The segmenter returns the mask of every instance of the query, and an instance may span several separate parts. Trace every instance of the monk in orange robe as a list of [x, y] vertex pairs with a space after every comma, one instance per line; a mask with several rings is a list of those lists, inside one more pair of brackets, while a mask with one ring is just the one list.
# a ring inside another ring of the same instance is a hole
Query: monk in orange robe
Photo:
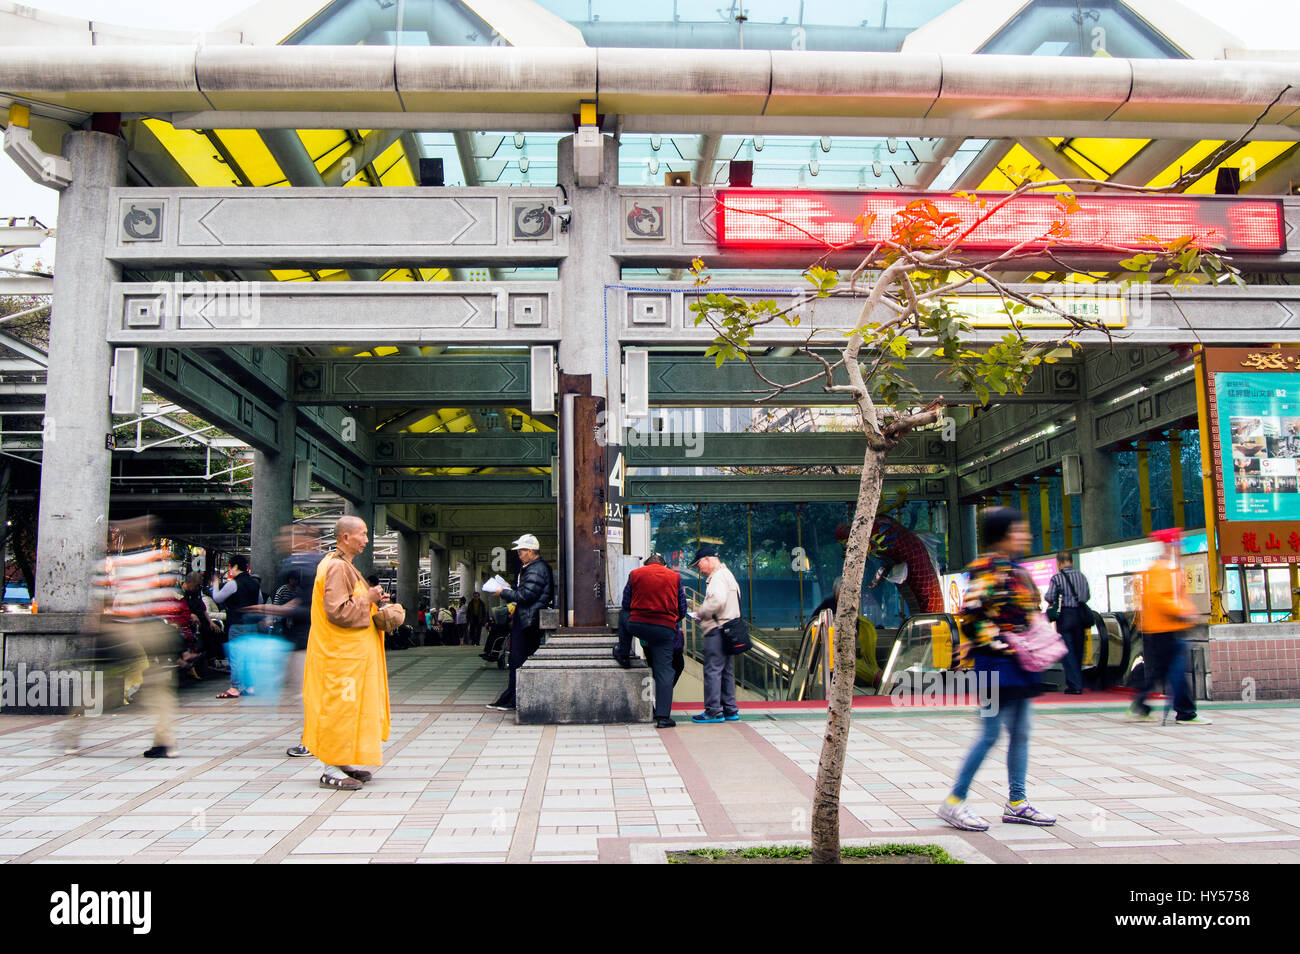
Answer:
[[359, 517], [343, 516], [335, 525], [336, 547], [319, 564], [311, 601], [311, 626], [303, 682], [304, 728], [302, 744], [323, 763], [320, 787], [358, 791], [372, 774], [360, 766], [382, 764], [382, 742], [388, 739], [390, 728], [389, 699], [383, 635], [405, 621], [402, 606], [388, 603], [387, 594], [378, 586], [370, 587], [352, 562], [369, 545], [367, 526]]

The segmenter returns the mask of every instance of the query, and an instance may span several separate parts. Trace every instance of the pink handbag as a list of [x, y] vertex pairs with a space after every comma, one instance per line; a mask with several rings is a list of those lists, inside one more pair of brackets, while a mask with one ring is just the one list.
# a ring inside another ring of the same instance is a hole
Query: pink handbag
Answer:
[[1003, 633], [1002, 637], [1014, 650], [1020, 667], [1029, 672], [1042, 672], [1064, 657], [1068, 651], [1066, 645], [1053, 626], [1041, 612], [1034, 612], [1030, 618], [1029, 624], [1024, 631]]

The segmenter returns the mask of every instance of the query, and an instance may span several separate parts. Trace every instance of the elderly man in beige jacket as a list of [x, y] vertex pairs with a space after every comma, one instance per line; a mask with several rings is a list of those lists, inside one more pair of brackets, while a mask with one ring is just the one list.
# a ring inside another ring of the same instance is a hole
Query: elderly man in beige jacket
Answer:
[[708, 580], [704, 600], [692, 616], [699, 621], [704, 638], [704, 655], [703, 677], [705, 698], [705, 711], [692, 717], [692, 722], [704, 724], [739, 721], [740, 717], [735, 698], [734, 662], [732, 657], [724, 652], [719, 626], [741, 616], [739, 587], [732, 573], [719, 558], [717, 548], [711, 545], [701, 545], [693, 563]]

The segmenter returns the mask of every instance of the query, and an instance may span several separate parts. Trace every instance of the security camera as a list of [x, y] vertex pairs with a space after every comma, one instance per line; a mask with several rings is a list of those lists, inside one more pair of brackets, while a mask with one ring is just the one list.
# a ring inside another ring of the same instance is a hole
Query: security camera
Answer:
[[566, 203], [561, 205], [549, 207], [549, 211], [559, 221], [561, 232], [567, 232], [572, 217], [573, 211], [572, 207]]

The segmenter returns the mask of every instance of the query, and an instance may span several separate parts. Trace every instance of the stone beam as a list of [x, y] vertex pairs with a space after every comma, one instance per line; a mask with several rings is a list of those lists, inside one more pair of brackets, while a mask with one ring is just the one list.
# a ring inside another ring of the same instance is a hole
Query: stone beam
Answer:
[[339, 187], [299, 189], [117, 189], [111, 193], [108, 258], [139, 269], [205, 264], [228, 268], [252, 268], [329, 266], [360, 267], [408, 266], [421, 262], [514, 265], [553, 264], [567, 255], [568, 240], [548, 210], [558, 202], [554, 188], [420, 188], [362, 189]]
[[366, 483], [367, 469], [364, 464], [358, 465], [356, 461], [348, 456], [338, 453], [332, 444], [319, 438], [316, 434], [301, 429], [296, 433], [295, 459], [309, 461], [314, 478], [327, 489], [350, 500], [361, 501], [365, 499], [367, 487]]
[[297, 358], [293, 364], [291, 397], [300, 404], [397, 405], [420, 404], [457, 407], [471, 405], [529, 406], [531, 399], [529, 384], [530, 360], [527, 354], [460, 355], [413, 358], [394, 356], [380, 358], [324, 359]]
[[[622, 446], [626, 462], [629, 467], [762, 466], [862, 465], [866, 452], [866, 439], [862, 434], [851, 432], [781, 433], [710, 433], [689, 435], [671, 431], [657, 434], [629, 433]], [[942, 464], [948, 461], [941, 435], [908, 435], [889, 455], [890, 464]]]
[[376, 466], [392, 467], [482, 467], [499, 466], [522, 467], [550, 467], [556, 451], [557, 434], [553, 433], [488, 433], [478, 434], [408, 434], [375, 436], [373, 447], [373, 460]]
[[[649, 403], [660, 406], [742, 406], [752, 404], [770, 392], [747, 364], [736, 360], [716, 369], [713, 357], [668, 355], [652, 352], [649, 359]], [[1079, 362], [1068, 360], [1036, 369], [1022, 395], [993, 395], [998, 403], [1074, 401], [1082, 396], [1082, 369]], [[976, 396], [946, 377], [946, 366], [941, 360], [909, 358], [904, 373], [919, 390], [922, 401], [941, 396], [950, 404], [977, 404]], [[797, 381], [816, 373], [821, 366], [804, 355], [785, 357], [763, 357], [756, 362], [766, 376], [776, 381]], [[818, 405], [839, 405], [851, 403], [846, 392], [825, 393], [821, 379], [786, 393], [768, 402], [773, 406]], [[836, 384], [847, 384], [847, 376], [841, 367], [834, 376]]]
[[[1158, 346], [1182, 343], [1300, 342], [1300, 286], [1228, 286], [1174, 289], [1163, 286], [1135, 286], [1122, 291], [1115, 285], [1012, 284], [1012, 288], [1024, 294], [1049, 296], [1061, 307], [1087, 317], [1102, 309], [1112, 327], [1112, 340], [1100, 331], [1079, 334], [1078, 341], [1090, 345]], [[808, 299], [808, 285], [780, 285], [773, 283], [757, 288], [738, 285], [699, 288], [688, 282], [641, 282], [617, 290], [618, 335], [622, 344], [703, 346], [712, 342], [716, 334], [707, 323], [695, 324], [695, 313], [688, 308], [707, 291], [723, 292], [751, 300], [773, 300], [782, 308], [791, 308], [800, 321], [793, 328], [780, 319], [757, 328], [754, 343], [767, 346], [805, 345], [811, 332], [820, 332], [815, 344], [832, 348], [846, 332], [860, 323], [865, 296]], [[997, 342], [1007, 331], [1006, 317], [978, 310], [998, 306], [997, 298], [972, 288], [962, 290], [957, 308], [974, 317], [973, 344]], [[1063, 321], [1047, 314], [1034, 318], [1022, 317], [1027, 339], [1051, 343], [1062, 338]], [[893, 314], [881, 305], [869, 319], [882, 322]]]
[[232, 344], [290, 346], [381, 342], [386, 345], [444, 345], [462, 343], [524, 344], [559, 340], [561, 298], [557, 282], [515, 282], [486, 286], [481, 282], [337, 282], [167, 282], [114, 284], [108, 337], [115, 346], [167, 343], [214, 347]]

